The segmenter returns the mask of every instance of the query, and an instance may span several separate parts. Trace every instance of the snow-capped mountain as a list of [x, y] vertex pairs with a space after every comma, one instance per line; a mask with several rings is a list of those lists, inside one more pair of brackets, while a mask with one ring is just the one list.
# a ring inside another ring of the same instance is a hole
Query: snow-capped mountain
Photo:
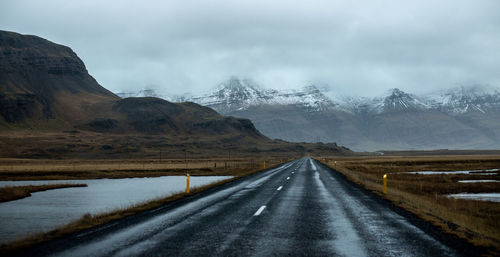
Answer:
[[199, 96], [182, 96], [175, 99], [178, 101], [190, 101], [210, 107], [222, 113], [245, 110], [252, 106], [271, 105], [299, 105], [312, 111], [317, 111], [326, 110], [334, 106], [333, 102], [318, 89], [313, 85], [306, 86], [301, 90], [280, 91], [273, 89], [265, 89], [261, 87], [256, 83], [251, 80], [247, 79], [232, 78], [220, 84], [217, 89], [210, 93]]
[[399, 89], [395, 88], [390, 90], [382, 96], [370, 98], [368, 97], [346, 97], [340, 98], [338, 105], [339, 109], [353, 113], [358, 113], [379, 114], [385, 112], [398, 112], [422, 110], [431, 108], [427, 101], [419, 97], [412, 94], [409, 94]]
[[418, 99], [418, 97], [404, 92], [396, 88], [391, 90], [391, 94], [383, 99], [383, 103], [381, 106], [385, 112], [398, 111], [410, 111], [427, 109], [430, 107], [422, 101]]
[[469, 112], [479, 112], [481, 113], [500, 112], [500, 90], [493, 88], [488, 88], [475, 86], [473, 87], [460, 87], [437, 92], [426, 96], [429, 105], [442, 111], [452, 114], [461, 114]]
[[445, 149], [476, 148], [488, 149], [500, 147], [500, 95], [498, 90], [487, 90], [479, 88], [457, 88], [425, 95], [416, 95], [397, 89], [392, 89], [378, 97], [366, 97], [331, 95], [331, 92], [324, 92], [313, 85], [309, 85], [299, 90], [285, 90], [265, 89], [251, 80], [233, 78], [220, 84], [218, 88], [210, 93], [198, 96], [186, 96], [177, 100], [192, 101], [210, 107], [223, 114], [251, 119], [259, 130], [267, 136], [291, 141], [311, 141], [336, 142], [356, 150], [400, 149]]
[[[258, 130], [268, 137], [294, 141], [314, 142], [318, 141], [339, 143], [355, 150], [368, 151], [384, 149], [485, 149], [500, 148], [500, 94], [498, 89], [490, 89], [478, 87], [463, 87], [446, 90], [424, 95], [417, 95], [397, 89], [392, 89], [377, 97], [365, 97], [336, 95], [332, 92], [325, 92], [313, 85], [308, 85], [299, 90], [280, 90], [264, 88], [254, 81], [248, 79], [230, 78], [208, 93], [195, 96], [186, 95], [169, 99], [177, 102], [190, 101], [213, 108], [221, 114], [251, 119]], [[153, 91], [142, 91], [128, 96], [159, 96]]]
[[448, 114], [455, 115], [471, 112], [489, 113], [500, 111], [500, 91], [497, 89], [488, 89], [477, 87], [459, 87], [446, 90], [438, 91], [429, 94], [421, 95], [416, 95], [408, 93], [396, 88], [390, 90], [383, 96], [370, 98], [366, 97], [340, 97], [337, 105], [340, 109], [354, 113], [364, 113], [379, 114], [385, 112], [419, 111], [428, 110], [437, 110]]
[[487, 113], [492, 112], [500, 112], [500, 90], [495, 88], [476, 87], [459, 87], [435, 92], [423, 95], [417, 95], [405, 92], [396, 88], [390, 90], [378, 97], [338, 96], [328, 96], [314, 85], [310, 84], [299, 90], [280, 90], [263, 88], [257, 83], [249, 79], [242, 79], [234, 77], [222, 83], [211, 92], [195, 96], [188, 94], [172, 97], [159, 94], [153, 89], [144, 89], [134, 92], [118, 92], [117, 95], [123, 98], [130, 97], [158, 97], [171, 101], [182, 102], [189, 101], [213, 108], [221, 113], [226, 113], [245, 110], [252, 106], [273, 105], [295, 105], [305, 108], [309, 111], [326, 111], [333, 110], [351, 113], [381, 114], [387, 112], [401, 112], [410, 111], [437, 110], [448, 114], [455, 115], [471, 112]]

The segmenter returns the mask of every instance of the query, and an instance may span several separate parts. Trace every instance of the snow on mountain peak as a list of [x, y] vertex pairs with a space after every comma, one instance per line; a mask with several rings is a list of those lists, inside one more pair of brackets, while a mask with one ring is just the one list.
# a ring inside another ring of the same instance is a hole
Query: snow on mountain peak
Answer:
[[330, 97], [325, 95], [325, 91], [312, 84], [306, 84], [303, 88], [296, 90], [279, 90], [263, 88], [253, 80], [233, 77], [218, 85], [215, 89], [208, 93], [196, 96], [186, 95], [170, 98], [158, 95], [154, 90], [147, 89], [132, 93], [117, 93], [120, 97], [143, 96], [153, 96], [180, 102], [189, 101], [210, 107], [222, 113], [227, 113], [239, 110], [245, 110], [252, 106], [267, 105], [295, 105], [305, 108], [309, 111], [324, 111], [332, 109], [352, 113], [378, 114], [386, 112], [397, 112], [414, 111], [430, 109], [452, 114], [460, 114], [470, 112], [486, 113], [491, 112], [500, 112], [500, 91], [496, 88], [491, 88], [480, 86], [460, 87], [444, 90], [425, 95], [414, 95], [397, 88], [391, 89], [381, 96], [377, 97], [334, 96]]
[[427, 109], [428, 105], [423, 101], [418, 99], [418, 97], [407, 93], [399, 89], [395, 88], [390, 90], [390, 95], [383, 99], [383, 111], [397, 111], [414, 110]]
[[202, 105], [208, 106], [223, 112], [227, 110], [243, 109], [253, 105], [265, 104], [271, 97], [272, 99], [273, 90], [267, 90], [263, 89], [256, 83], [248, 79], [241, 79], [233, 77], [222, 83], [212, 92], [201, 96], [191, 97], [189, 96], [180, 98], [184, 101], [190, 101], [198, 103]]
[[246, 79], [241, 79], [233, 77], [218, 86], [215, 91], [198, 97], [184, 97], [183, 100], [191, 101], [214, 108], [218, 111], [223, 113], [235, 110], [244, 110], [251, 106], [266, 105], [300, 105], [313, 110], [323, 110], [333, 105], [330, 99], [323, 94], [315, 85], [309, 85], [300, 90], [279, 91], [272, 89], [265, 89], [261, 87], [253, 81]]
[[500, 111], [500, 91], [496, 88], [481, 86], [476, 86], [466, 87], [462, 86], [455, 88], [440, 91], [427, 95], [427, 99], [432, 106], [448, 113], [457, 114], [469, 112], [475, 112], [486, 113], [492, 111]]

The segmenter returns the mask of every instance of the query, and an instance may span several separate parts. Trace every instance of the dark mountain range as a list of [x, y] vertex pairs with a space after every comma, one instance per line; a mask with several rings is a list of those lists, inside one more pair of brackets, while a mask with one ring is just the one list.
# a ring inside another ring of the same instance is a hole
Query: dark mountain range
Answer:
[[375, 98], [329, 97], [312, 85], [298, 91], [281, 91], [261, 88], [254, 82], [232, 78], [211, 93], [200, 96], [185, 96], [179, 99], [192, 101], [213, 108], [222, 114], [251, 119], [259, 130], [266, 136], [297, 142], [336, 142], [356, 150], [371, 151], [386, 149], [487, 149], [500, 148], [500, 92], [496, 90], [489, 90], [478, 87], [452, 89], [422, 96], [413, 95], [398, 89], [394, 89], [384, 96]]
[[303, 154], [313, 149], [330, 152], [342, 152], [347, 150], [332, 144], [300, 145], [277, 140], [272, 140], [261, 134], [248, 119], [223, 116], [211, 109], [191, 102], [181, 103], [174, 103], [154, 97], [132, 97], [123, 99], [102, 87], [88, 73], [84, 64], [71, 49], [35, 36], [23, 35], [12, 32], [0, 31], [0, 144], [2, 149], [0, 156], [7, 157], [42, 157], [87, 156], [91, 154], [97, 158], [102, 158], [102, 154], [126, 154], [151, 152], [155, 148], [163, 147], [172, 152], [210, 153], [216, 155], [225, 149], [230, 149], [234, 152], [258, 153], [267, 151]]
[[54, 126], [67, 125], [87, 116], [86, 107], [98, 102], [119, 100], [117, 96], [99, 85], [88, 73], [83, 63], [71, 49], [65, 46], [59, 45], [35, 36], [22, 35], [12, 32], [0, 31], [0, 83], [1, 87], [0, 94], [0, 124], [5, 127], [14, 124], [20, 125], [35, 126], [41, 121], [46, 121], [48, 126]]
[[1, 121], [3, 126], [15, 128], [41, 125], [48, 129], [69, 129], [76, 127], [82, 129], [103, 132], [127, 133], [131, 132], [148, 133], [194, 134], [201, 133], [217, 134], [236, 132], [248, 134], [253, 137], [263, 137], [253, 126], [251, 122], [247, 120], [221, 116], [211, 109], [192, 103], [173, 103], [157, 98], [150, 97], [122, 99], [99, 85], [88, 73], [84, 64], [70, 48], [56, 44], [39, 37], [1, 31], [0, 36], [0, 93]]

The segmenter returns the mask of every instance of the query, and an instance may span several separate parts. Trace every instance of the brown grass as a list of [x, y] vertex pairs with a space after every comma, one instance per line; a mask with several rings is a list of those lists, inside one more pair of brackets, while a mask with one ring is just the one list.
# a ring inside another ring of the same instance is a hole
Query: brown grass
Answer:
[[[446, 198], [447, 194], [467, 192], [475, 193], [486, 192], [500, 192], [500, 183], [458, 183], [457, 180], [472, 179], [489, 179], [500, 180], [500, 175], [428, 175], [406, 174], [401, 172], [425, 170], [475, 170], [500, 168], [500, 156], [494, 156], [452, 156], [442, 157], [394, 157], [372, 158], [351, 158], [342, 160], [337, 158], [337, 170], [353, 182], [360, 184], [366, 188], [390, 200], [395, 204], [408, 210], [440, 227], [445, 231], [463, 238], [476, 245], [490, 248], [497, 252], [500, 250], [500, 204], [493, 202]], [[388, 174], [388, 195], [383, 194], [382, 178], [384, 174]], [[322, 162], [333, 168], [333, 158], [317, 158]]]
[[32, 160], [10, 159], [0, 159], [0, 180], [52, 180], [75, 179], [121, 178], [138, 177], [152, 177], [178, 175], [184, 175], [189, 172], [192, 175], [229, 175], [236, 176], [250, 169], [262, 168], [265, 161], [267, 166], [290, 160], [286, 158], [233, 158], [229, 160], [217, 158], [208, 158], [206, 159], [171, 159], [163, 160], [153, 159], [143, 160], [139, 159], [125, 160]]
[[187, 158], [192, 159], [217, 158], [221, 159], [244, 158], [278, 158], [299, 157], [309, 154], [327, 153], [332, 154], [351, 154], [353, 153], [337, 146], [320, 143], [291, 143], [280, 140], [272, 140], [261, 137], [251, 137], [244, 134], [225, 133], [221, 134], [191, 135], [158, 134], [154, 135], [91, 132], [82, 130], [76, 130], [61, 132], [37, 130], [29, 130], [17, 129], [13, 131], [0, 130], [0, 157], [7, 158], [67, 160], [72, 159], [86, 159], [90, 160], [109, 159], [182, 159]]
[[[0, 245], [0, 255], [5, 255], [12, 254], [19, 250], [52, 240], [63, 237], [101, 225], [111, 222], [148, 210], [154, 209], [171, 202], [179, 200], [188, 196], [192, 196], [207, 190], [242, 178], [262, 171], [262, 167], [254, 168], [247, 168], [245, 169], [241, 169], [232, 173], [233, 174], [238, 174], [233, 178], [213, 183], [205, 186], [193, 188], [191, 189], [189, 194], [184, 192], [134, 205], [123, 209], [119, 209], [106, 213], [93, 215], [87, 214], [83, 216], [78, 220], [62, 226], [58, 228], [47, 232], [29, 236], [23, 239]], [[281, 163], [274, 163], [266, 167], [271, 168], [278, 166]]]
[[37, 185], [15, 186], [8, 186], [0, 188], [0, 202], [4, 202], [21, 199], [27, 197], [31, 196], [31, 193], [50, 190], [62, 188], [77, 187], [87, 187], [87, 184], [52, 184], [48, 185]]

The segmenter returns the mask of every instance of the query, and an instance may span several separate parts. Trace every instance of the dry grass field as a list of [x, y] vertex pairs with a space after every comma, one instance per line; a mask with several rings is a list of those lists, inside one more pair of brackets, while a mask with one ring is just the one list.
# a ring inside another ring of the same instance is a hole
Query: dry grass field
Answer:
[[[495, 253], [500, 249], [500, 203], [496, 202], [458, 199], [450, 198], [445, 195], [456, 193], [485, 193], [500, 192], [500, 183], [495, 182], [487, 183], [459, 183], [458, 180], [500, 180], [500, 175], [458, 174], [423, 175], [405, 173], [412, 171], [449, 171], [484, 170], [500, 168], [500, 156], [446, 156], [392, 157], [383, 156], [379, 157], [338, 158], [321, 157], [317, 159], [332, 168], [337, 160], [337, 170], [351, 180], [378, 194], [383, 196], [392, 201], [395, 205], [402, 207], [439, 226], [445, 231], [456, 235], [469, 241], [478, 246], [491, 247]], [[386, 195], [383, 194], [383, 174], [388, 174], [388, 191]]]
[[142, 177], [152, 177], [174, 175], [184, 175], [188, 173], [191, 175], [227, 175], [238, 176], [250, 170], [259, 169], [264, 169], [264, 162], [267, 167], [291, 160], [286, 158], [240, 158], [176, 159], [136, 159], [114, 160], [50, 160], [16, 159], [0, 159], [0, 180], [46, 180], [69, 179], [88, 179], [111, 178]]
[[150, 160], [179, 159], [195, 159], [218, 158], [222, 159], [245, 158], [278, 158], [299, 157], [309, 154], [319, 154], [352, 155], [353, 153], [347, 149], [334, 144], [312, 143], [291, 143], [280, 140], [271, 140], [267, 138], [252, 138], [243, 134], [199, 135], [155, 135], [133, 134], [111, 134], [74, 130], [62, 132], [50, 132], [15, 130], [17, 131], [0, 131], [0, 158], [39, 159], [62, 160], [112, 160], [145, 159]]

